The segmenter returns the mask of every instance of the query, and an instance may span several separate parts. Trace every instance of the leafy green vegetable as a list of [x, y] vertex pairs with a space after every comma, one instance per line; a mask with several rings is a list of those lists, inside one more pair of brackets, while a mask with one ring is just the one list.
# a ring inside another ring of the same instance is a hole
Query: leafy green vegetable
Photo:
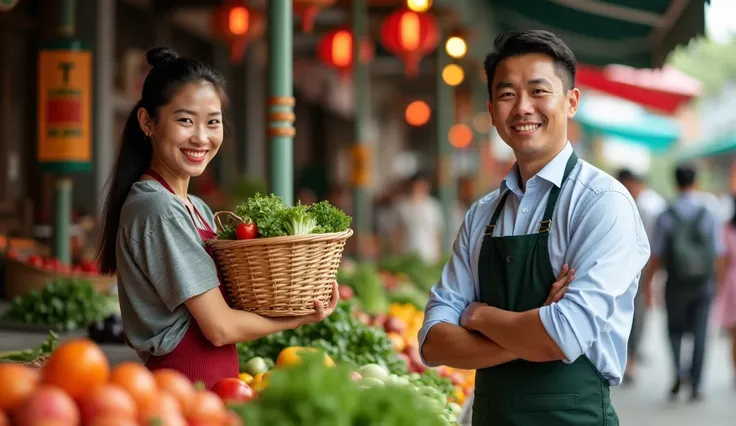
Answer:
[[260, 237], [274, 237], [287, 235], [283, 225], [284, 221], [284, 216], [287, 209], [282, 198], [274, 194], [265, 195], [257, 193], [249, 198], [243, 203], [236, 207], [236, 214], [243, 219], [248, 218], [255, 222]]
[[66, 331], [70, 331], [86, 327], [90, 324], [104, 318], [110, 311], [110, 296], [99, 295], [88, 280], [73, 278], [64, 279], [59, 278], [46, 285], [42, 291], [31, 291], [24, 295], [16, 297], [12, 302], [10, 309], [1, 318], [6, 321], [42, 325], [54, 326]]
[[239, 359], [242, 369], [247, 361], [256, 356], [266, 357], [275, 360], [283, 348], [294, 346], [305, 346], [318, 348], [323, 350], [334, 360], [339, 363], [346, 363], [355, 367], [371, 363], [375, 363], [386, 367], [392, 372], [398, 374], [406, 374], [407, 369], [405, 362], [394, 352], [392, 344], [383, 330], [365, 325], [353, 315], [355, 307], [354, 302], [341, 300], [334, 313], [319, 323], [307, 325], [298, 328], [277, 333], [252, 341], [237, 344]]
[[433, 396], [414, 390], [411, 386], [390, 385], [364, 388], [350, 378], [351, 367], [340, 365], [330, 368], [324, 366], [321, 354], [305, 354], [301, 364], [276, 370], [270, 375], [268, 388], [261, 393], [258, 399], [243, 405], [229, 406], [232, 410], [243, 418], [248, 426], [303, 426], [406, 426], [410, 425], [441, 426], [450, 424], [443, 413], [445, 405], [431, 405]]
[[287, 208], [284, 214], [284, 229], [288, 235], [298, 236], [311, 234], [317, 226], [317, 222], [313, 215], [308, 212], [307, 206], [298, 203], [297, 205]]
[[342, 232], [348, 229], [351, 223], [352, 218], [344, 213], [342, 210], [332, 205], [327, 201], [322, 201], [309, 206], [308, 210], [315, 218], [319, 227], [312, 232], [317, 233], [331, 233]]
[[[258, 192], [236, 207], [236, 215], [244, 220], [249, 219], [255, 222], [258, 232], [258, 236], [262, 238], [292, 235], [301, 235], [342, 232], [348, 229], [352, 219], [339, 209], [331, 205], [327, 200], [308, 206], [300, 204], [293, 206], [284, 205], [283, 199], [273, 194], [265, 195]], [[222, 239], [235, 239], [235, 226], [225, 225], [218, 235]]]
[[42, 356], [49, 355], [56, 349], [58, 342], [58, 336], [54, 331], [49, 331], [49, 335], [38, 347], [23, 350], [4, 352], [0, 353], [0, 362], [6, 361], [13, 362], [28, 362], [33, 361]]

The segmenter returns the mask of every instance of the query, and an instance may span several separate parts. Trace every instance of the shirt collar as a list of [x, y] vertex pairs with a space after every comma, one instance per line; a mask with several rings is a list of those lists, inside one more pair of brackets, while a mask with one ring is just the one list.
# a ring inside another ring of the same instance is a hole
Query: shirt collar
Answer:
[[[561, 188], [562, 181], [567, 163], [574, 150], [568, 141], [562, 150], [531, 179], [537, 176]], [[521, 192], [521, 187], [520, 176], [517, 162], [514, 165], [504, 178], [501, 184], [501, 190], [509, 189], [516, 193]]]

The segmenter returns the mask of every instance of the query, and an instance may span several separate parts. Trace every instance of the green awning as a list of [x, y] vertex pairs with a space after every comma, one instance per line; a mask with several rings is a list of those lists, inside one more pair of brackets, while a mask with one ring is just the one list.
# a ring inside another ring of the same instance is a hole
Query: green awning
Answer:
[[[705, 33], [705, 5], [709, 0], [479, 0], [487, 6], [487, 13], [474, 12], [458, 5], [457, 1], [441, 3], [454, 3], [471, 26], [490, 26], [499, 31], [530, 29], [546, 29], [560, 36], [574, 51], [580, 63], [602, 66], [613, 63], [645, 68], [655, 68], [662, 65], [671, 51], [678, 45], [688, 43], [691, 38]], [[481, 42], [491, 49], [490, 40]], [[471, 5], [475, 0], [461, 0]], [[493, 22], [481, 22], [489, 17]]]

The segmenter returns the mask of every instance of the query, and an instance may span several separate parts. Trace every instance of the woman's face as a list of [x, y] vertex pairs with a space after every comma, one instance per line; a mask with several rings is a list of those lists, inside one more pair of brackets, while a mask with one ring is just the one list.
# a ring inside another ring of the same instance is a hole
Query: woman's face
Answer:
[[212, 84], [205, 82], [187, 84], [179, 88], [170, 103], [159, 108], [157, 120], [153, 122], [144, 111], [139, 117], [142, 128], [151, 139], [153, 148], [153, 162], [175, 176], [194, 177], [201, 175], [217, 153], [223, 141], [222, 105], [220, 96]]

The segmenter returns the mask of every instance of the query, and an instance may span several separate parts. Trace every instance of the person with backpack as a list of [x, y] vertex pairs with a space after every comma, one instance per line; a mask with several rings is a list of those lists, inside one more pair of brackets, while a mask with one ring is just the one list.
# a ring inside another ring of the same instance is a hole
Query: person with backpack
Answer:
[[[652, 275], [661, 267], [667, 272], [664, 299], [667, 315], [668, 332], [674, 364], [674, 381], [670, 393], [672, 399], [676, 398], [685, 379], [691, 385], [690, 401], [701, 400], [701, 382], [708, 329], [709, 315], [717, 281], [721, 274], [721, 259], [725, 251], [721, 233], [722, 227], [718, 218], [695, 196], [696, 169], [688, 165], [680, 165], [675, 172], [675, 178], [679, 193], [678, 198], [659, 216], [651, 245], [651, 257], [646, 276], [645, 298], [648, 306], [653, 306]], [[681, 369], [681, 343], [685, 333], [692, 334], [694, 343], [690, 369], [687, 373]]]

